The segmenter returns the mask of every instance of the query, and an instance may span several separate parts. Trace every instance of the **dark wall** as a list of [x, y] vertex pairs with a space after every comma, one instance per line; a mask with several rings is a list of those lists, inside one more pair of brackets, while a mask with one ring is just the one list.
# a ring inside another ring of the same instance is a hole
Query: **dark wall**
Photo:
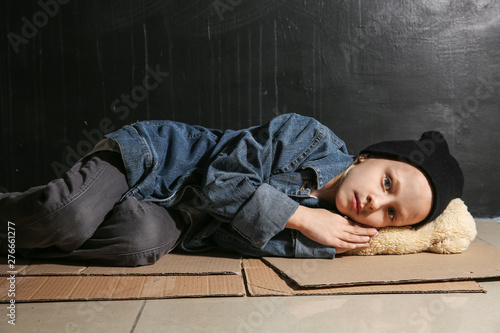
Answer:
[[1, 23], [0, 105], [1, 111], [0, 186], [19, 191], [52, 180], [82, 155], [105, 133], [137, 120], [152, 119], [169, 119], [221, 128], [239, 128], [264, 122], [281, 113], [292, 112], [315, 117], [330, 127], [345, 140], [353, 155], [370, 143], [387, 139], [418, 138], [424, 130], [442, 130], [467, 177], [464, 198], [474, 216], [500, 216], [500, 139], [498, 133], [500, 120], [500, 1], [490, 0], [332, 1], [206, 0], [141, 0], [131, 1], [91, 0], [52, 0], [30, 1], [8, 0], [0, 3]]

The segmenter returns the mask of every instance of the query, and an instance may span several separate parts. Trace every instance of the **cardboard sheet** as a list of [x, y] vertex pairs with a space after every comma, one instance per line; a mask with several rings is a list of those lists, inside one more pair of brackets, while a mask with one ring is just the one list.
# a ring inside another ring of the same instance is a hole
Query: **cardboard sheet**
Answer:
[[[273, 269], [258, 259], [245, 259], [227, 254], [208, 253], [200, 254], [168, 254], [154, 265], [134, 268], [106, 267], [90, 267], [67, 264], [16, 262], [15, 291], [16, 302], [88, 300], [156, 299], [190, 297], [237, 296], [332, 295], [395, 293], [422, 293], [485, 292], [472, 278], [483, 278], [500, 277], [500, 251], [488, 245], [474, 244], [465, 253], [458, 255], [447, 255], [423, 254], [404, 256], [373, 256], [367, 257], [347, 256], [329, 260], [266, 258], [267, 262], [272, 263]], [[3, 277], [0, 281], [0, 290], [7, 291], [11, 286], [11, 281]], [[5, 264], [0, 266], [0, 273], [5, 276], [12, 270]], [[0, 303], [10, 302], [10, 297], [3, 291], [0, 295]], [[459, 279], [468, 281], [451, 281]], [[439, 280], [447, 282], [431, 282]]]
[[264, 260], [302, 287], [318, 287], [363, 285], [442, 281], [482, 279], [487, 278], [500, 278], [500, 250], [488, 245], [473, 242], [467, 251], [460, 254], [445, 255], [441, 254], [423, 253], [407, 255], [349, 256], [339, 256], [333, 260], [311, 259], [306, 260], [285, 258], [264, 258]]
[[[172, 253], [166, 255], [153, 265], [138, 267], [124, 267], [82, 266], [67, 264], [62, 264], [16, 261], [15, 272], [15, 296], [16, 302], [84, 300], [154, 299], [190, 297], [237, 296], [246, 296], [245, 282], [241, 273], [241, 257], [223, 253], [184, 254]], [[11, 281], [3, 277], [0, 281], [0, 290], [9, 290]], [[10, 276], [13, 269], [4, 264], [0, 268], [1, 275]], [[1, 292], [0, 297], [0, 302], [9, 302], [8, 293]], [[3, 257], [2, 263], [6, 263], [7, 259]]]
[[243, 259], [243, 265], [247, 282], [247, 288], [251, 296], [287, 296], [310, 295], [341, 295], [364, 294], [425, 293], [483, 293], [487, 292], [475, 281], [458, 281], [443, 282], [396, 284], [372, 285], [337, 287], [315, 288], [303, 288], [299, 286], [293, 281], [283, 276], [281, 276], [260, 260], [256, 259]]
[[[16, 277], [16, 302], [54, 301], [109, 300], [138, 299], [158, 299], [188, 297], [225, 296], [246, 296], [244, 281], [241, 275], [155, 276], [73, 276], [32, 276]], [[3, 278], [0, 283], [0, 290], [8, 290], [9, 281]], [[1, 293], [0, 303], [11, 301], [7, 294]]]

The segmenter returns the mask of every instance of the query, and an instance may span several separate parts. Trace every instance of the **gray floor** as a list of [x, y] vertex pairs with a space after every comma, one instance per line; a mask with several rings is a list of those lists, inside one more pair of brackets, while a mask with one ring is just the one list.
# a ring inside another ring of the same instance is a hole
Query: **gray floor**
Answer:
[[[500, 332], [500, 281], [480, 282], [489, 293], [482, 294], [379, 295], [328, 296], [212, 298], [135, 301], [67, 302], [16, 304], [16, 326], [9, 325], [6, 304], [2, 304], [0, 310], [0, 332], [135, 332], [303, 332], [454, 332]], [[478, 220], [478, 240], [500, 248], [500, 222], [493, 220]]]

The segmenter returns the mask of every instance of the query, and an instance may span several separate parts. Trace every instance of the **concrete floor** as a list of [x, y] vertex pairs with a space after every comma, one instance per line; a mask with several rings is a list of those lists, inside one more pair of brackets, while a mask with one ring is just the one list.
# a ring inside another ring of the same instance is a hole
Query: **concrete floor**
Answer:
[[[500, 332], [500, 281], [480, 282], [488, 294], [361, 295], [351, 296], [328, 296], [208, 298], [135, 301], [69, 302], [16, 304], [16, 326], [8, 325], [6, 304], [2, 304], [0, 310], [0, 332], [45, 332], [49, 333], [68, 332], [132, 332], [136, 333], [169, 332], [371, 332], [454, 332], [480, 332], [491, 333]], [[478, 220], [478, 240], [500, 248], [500, 220]]]

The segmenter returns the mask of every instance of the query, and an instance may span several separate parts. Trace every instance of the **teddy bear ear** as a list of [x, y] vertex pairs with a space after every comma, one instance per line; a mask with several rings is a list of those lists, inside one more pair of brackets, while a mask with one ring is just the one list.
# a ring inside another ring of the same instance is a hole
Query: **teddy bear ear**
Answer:
[[430, 246], [428, 250], [430, 252], [446, 254], [457, 253], [465, 251], [476, 236], [477, 232], [475, 221], [462, 200], [458, 198], [452, 200], [442, 214], [429, 224], [434, 224], [435, 239], [435, 243]]

